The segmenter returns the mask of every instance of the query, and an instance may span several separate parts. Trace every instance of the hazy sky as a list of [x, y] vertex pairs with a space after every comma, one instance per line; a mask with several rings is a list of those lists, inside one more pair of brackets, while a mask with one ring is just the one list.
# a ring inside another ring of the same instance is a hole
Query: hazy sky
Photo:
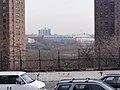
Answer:
[[39, 29], [46, 27], [47, 28], [51, 28], [52, 32], [52, 34], [78, 34], [85, 33], [94, 34], [94, 28], [93, 24], [94, 22], [94, 0], [25, 0], [26, 2], [26, 34], [35, 33], [37, 34]]

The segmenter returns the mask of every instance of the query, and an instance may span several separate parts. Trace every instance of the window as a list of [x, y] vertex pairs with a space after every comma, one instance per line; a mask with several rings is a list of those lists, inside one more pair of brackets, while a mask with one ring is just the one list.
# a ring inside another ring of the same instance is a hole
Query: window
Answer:
[[105, 82], [115, 82], [115, 81], [114, 77], [109, 77], [105, 79]]
[[3, 17], [6, 16], [6, 13], [3, 13]]
[[105, 24], [108, 24], [108, 22], [105, 22]]
[[17, 80], [18, 76], [9, 76], [9, 84], [17, 84]]
[[[104, 80], [104, 81], [109, 84], [115, 87], [119, 87], [120, 87], [120, 77], [109, 77]], [[118, 34], [119, 34], [119, 33], [118, 32]], [[117, 86], [117, 85], [118, 85], [119, 86]]]
[[20, 23], [20, 20], [18, 19], [17, 18], [16, 23]]
[[60, 85], [58, 89], [59, 90], [69, 90], [69, 89], [71, 85], [67, 84], [69, 85]]
[[4, 36], [3, 39], [4, 40], [7, 38]]
[[17, 24], [16, 29], [20, 29], [20, 26], [18, 25]]
[[20, 10], [20, 8], [16, 8], [16, 12], [19, 12]]
[[3, 23], [7, 22], [6, 21], [6, 19], [3, 19]]
[[6, 0], [3, 0], [3, 3], [6, 3]]
[[28, 83], [30, 83], [34, 81], [34, 80], [30, 78], [27, 74], [24, 74], [20, 76]]
[[4, 53], [3, 60], [6, 61], [7, 61], [7, 57], [6, 54], [5, 56], [6, 52], [6, 51], [2, 53]]
[[3, 7], [4, 12], [6, 9], [6, 7]]
[[108, 16], [109, 15], [105, 15], [106, 19]]
[[17, 48], [21, 48], [19, 47], [20, 45], [20, 43], [17, 42], [16, 45]]
[[0, 84], [24, 84], [24, 82], [20, 77], [15, 75], [11, 76], [3, 75], [4, 76], [0, 76]]
[[3, 44], [3, 48], [6, 48], [6, 44]]
[[16, 35], [20, 35], [20, 31], [16, 31]]
[[90, 90], [105, 90], [103, 87], [99, 86], [100, 85], [91, 84], [90, 86]]
[[19, 8], [21, 6], [18, 4], [16, 4], [16, 8]]
[[0, 76], [0, 84], [9, 84], [9, 81], [8, 76]]
[[20, 38], [18, 36], [16, 39], [16, 42], [19, 42], [20, 40]]
[[105, 8], [108, 8], [108, 6], [105, 6]]
[[16, 79], [16, 84], [25, 84], [25, 82], [19, 77], [17, 78]]
[[19, 4], [21, 2], [18, 0], [16, 0], [16, 4]]
[[16, 13], [16, 14], [17, 19], [20, 15], [19, 13]]
[[3, 25], [3, 28], [6, 29], [6, 25]]
[[86, 84], [79, 84], [75, 85], [75, 86], [73, 90], [89, 90], [89, 86]]
[[116, 77], [119, 79], [117, 79], [117, 83], [119, 83], [120, 85], [120, 77]]

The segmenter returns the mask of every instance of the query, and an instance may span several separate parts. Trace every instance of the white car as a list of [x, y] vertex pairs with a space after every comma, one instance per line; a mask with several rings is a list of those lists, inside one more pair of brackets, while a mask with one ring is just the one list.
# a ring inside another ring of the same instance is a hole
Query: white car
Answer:
[[31, 79], [26, 73], [27, 72], [17, 71], [1, 71], [0, 74], [0, 90], [46, 90], [45, 87], [45, 83], [44, 83], [40, 81]]

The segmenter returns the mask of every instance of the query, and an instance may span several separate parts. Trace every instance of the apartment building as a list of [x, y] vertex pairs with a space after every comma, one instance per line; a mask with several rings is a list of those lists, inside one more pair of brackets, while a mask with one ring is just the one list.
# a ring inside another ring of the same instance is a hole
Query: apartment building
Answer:
[[[95, 41], [98, 42], [102, 41], [100, 40], [108, 37], [116, 37], [114, 38], [118, 41], [115, 42], [119, 42], [120, 40], [119, 36], [120, 38], [120, 0], [94, 0], [95, 4], [94, 3], [95, 7]], [[99, 44], [101, 43], [97, 43]]]
[[0, 54], [1, 52], [0, 56], [0, 60], [1, 64], [0, 63], [1, 69], [2, 70], [10, 70], [8, 69], [12, 70], [19, 69], [21, 64], [20, 65], [21, 61], [20, 63], [21, 60], [25, 60], [25, 0], [0, 0]]

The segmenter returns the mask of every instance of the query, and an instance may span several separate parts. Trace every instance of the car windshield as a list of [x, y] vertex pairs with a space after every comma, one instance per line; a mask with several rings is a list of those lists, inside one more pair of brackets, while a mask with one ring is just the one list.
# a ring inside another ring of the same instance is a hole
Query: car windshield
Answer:
[[24, 74], [20, 76], [28, 83], [30, 83], [34, 81], [34, 80], [27, 75], [28, 74]]
[[114, 88], [110, 85], [105, 82], [103, 82], [103, 83], [114, 90], [117, 90]]

